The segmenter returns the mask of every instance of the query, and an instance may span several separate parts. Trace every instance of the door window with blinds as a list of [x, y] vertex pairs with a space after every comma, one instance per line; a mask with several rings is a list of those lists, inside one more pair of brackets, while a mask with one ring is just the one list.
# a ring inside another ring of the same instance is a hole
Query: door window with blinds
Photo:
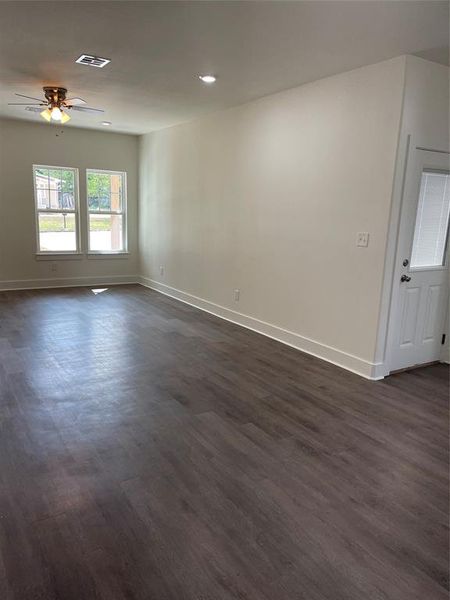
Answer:
[[126, 220], [126, 173], [122, 172], [94, 170], [87, 170], [87, 192], [89, 253], [122, 253], [127, 251]]
[[420, 191], [414, 234], [411, 261], [411, 269], [418, 269], [442, 267], [445, 263], [448, 237], [450, 206], [450, 184], [448, 172], [431, 170], [424, 170], [422, 173]]

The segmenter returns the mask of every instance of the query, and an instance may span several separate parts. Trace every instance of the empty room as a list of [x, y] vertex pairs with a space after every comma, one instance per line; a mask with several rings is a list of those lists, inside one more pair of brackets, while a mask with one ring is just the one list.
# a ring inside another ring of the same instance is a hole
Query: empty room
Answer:
[[181, 1], [35, 1], [0, 1], [0, 599], [5, 600], [447, 600], [449, 592], [449, 228], [450, 204], [449, 79], [449, 2], [437, 0]]

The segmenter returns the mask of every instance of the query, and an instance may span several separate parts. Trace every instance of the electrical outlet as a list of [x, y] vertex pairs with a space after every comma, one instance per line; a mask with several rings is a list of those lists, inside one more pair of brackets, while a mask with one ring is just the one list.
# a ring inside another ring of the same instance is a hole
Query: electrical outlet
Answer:
[[164, 266], [161, 265], [159, 268], [160, 274], [162, 276], [164, 276]]
[[57, 272], [57, 264], [55, 263], [51, 263], [51, 264], [50, 268], [51, 272]]
[[239, 289], [235, 289], [234, 292], [234, 299], [237, 303], [239, 301], [240, 297], [240, 291]]
[[369, 243], [369, 233], [367, 232], [359, 232], [357, 235], [357, 240], [356, 245], [359, 247], [367, 247]]

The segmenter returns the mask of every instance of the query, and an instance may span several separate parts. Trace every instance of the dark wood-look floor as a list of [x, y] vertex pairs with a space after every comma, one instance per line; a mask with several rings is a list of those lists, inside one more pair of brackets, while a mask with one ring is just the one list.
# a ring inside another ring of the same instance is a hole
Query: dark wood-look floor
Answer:
[[88, 289], [0, 293], [0, 599], [9, 600], [442, 600], [448, 597], [448, 369], [440, 365], [372, 382], [138, 286], [123, 286], [95, 295]]

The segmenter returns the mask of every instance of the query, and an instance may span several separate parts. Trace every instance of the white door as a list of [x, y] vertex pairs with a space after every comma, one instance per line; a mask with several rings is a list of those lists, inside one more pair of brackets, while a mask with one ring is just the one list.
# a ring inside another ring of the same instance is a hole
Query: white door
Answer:
[[448, 153], [426, 151], [414, 148], [411, 152], [406, 173], [394, 277], [392, 330], [390, 335], [389, 370], [393, 371], [440, 360], [446, 319], [448, 312], [448, 238], [450, 203], [450, 168]]

